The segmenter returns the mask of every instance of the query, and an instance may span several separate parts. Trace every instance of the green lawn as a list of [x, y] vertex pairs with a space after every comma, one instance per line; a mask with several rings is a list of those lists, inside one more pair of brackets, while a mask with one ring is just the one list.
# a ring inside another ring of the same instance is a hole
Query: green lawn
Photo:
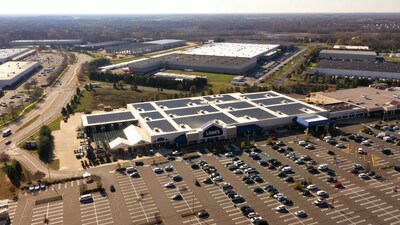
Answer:
[[55, 119], [48, 125], [51, 131], [61, 130], [60, 129], [60, 124], [63, 119], [62, 115], [60, 115]]
[[208, 79], [208, 83], [214, 91], [215, 93], [219, 93], [220, 90], [224, 90], [228, 87], [229, 87], [233, 86], [230, 84], [231, 80], [237, 75], [227, 74], [210, 73], [204, 72], [199, 72], [193, 71], [195, 72], [189, 72], [178, 70], [167, 70], [163, 72], [170, 73], [184, 74], [191, 75], [206, 76]]
[[384, 57], [385, 60], [389, 62], [396, 62], [400, 63], [400, 58], [386, 57]]

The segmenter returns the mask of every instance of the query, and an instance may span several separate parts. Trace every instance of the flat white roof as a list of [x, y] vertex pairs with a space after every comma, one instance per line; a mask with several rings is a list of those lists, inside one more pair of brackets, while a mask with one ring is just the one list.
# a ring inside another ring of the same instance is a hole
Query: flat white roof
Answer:
[[40, 39], [36, 40], [15, 40], [11, 41], [12, 43], [25, 42], [79, 42], [82, 40], [80, 39]]
[[276, 49], [280, 45], [264, 44], [256, 44], [234, 43], [213, 43], [211, 44], [207, 44], [200, 47], [194, 48], [187, 51], [186, 50], [186, 54], [201, 55], [219, 56], [234, 57], [238, 57], [251, 58], [256, 57], [260, 55], [265, 54]]
[[24, 48], [17, 48], [15, 49], [0, 49], [0, 62], [3, 59], [12, 58], [25, 52], [29, 50], [30, 49]]
[[23, 72], [31, 68], [31, 67], [39, 65], [39, 63], [38, 62], [26, 61], [10, 61], [12, 62], [7, 62], [1, 65], [0, 66], [0, 80], [10, 80], [17, 76]]

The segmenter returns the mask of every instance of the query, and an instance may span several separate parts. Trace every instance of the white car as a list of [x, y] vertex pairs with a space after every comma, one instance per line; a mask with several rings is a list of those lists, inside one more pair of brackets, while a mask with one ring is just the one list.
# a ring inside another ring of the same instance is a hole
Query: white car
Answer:
[[307, 149], [313, 149], [314, 147], [314, 145], [310, 144], [308, 144], [304, 147]]
[[258, 217], [259, 216], [256, 212], [252, 212], [248, 214], [247, 217], [250, 218]]
[[276, 207], [276, 210], [279, 212], [283, 212], [287, 210], [285, 205], [280, 205]]
[[225, 157], [233, 157], [233, 154], [230, 152], [226, 153], [225, 152]]
[[363, 179], [369, 179], [369, 176], [365, 173], [361, 173], [357, 176]]
[[214, 181], [220, 182], [223, 181], [223, 178], [219, 176], [217, 176], [211, 179]]
[[344, 148], [345, 147], [343, 143], [339, 143], [335, 145], [337, 146], [335, 147], [340, 148]]
[[237, 169], [232, 172], [235, 174], [243, 174], [242, 170], [238, 169]]
[[327, 170], [329, 168], [328, 165], [329, 164], [320, 164], [318, 167], [319, 170]]
[[302, 159], [298, 159], [294, 161], [296, 162], [294, 163], [299, 164], [304, 164], [304, 161]]
[[361, 142], [362, 145], [369, 146], [370, 144], [371, 143], [367, 140], [365, 140]]
[[287, 197], [281, 193], [278, 193], [273, 196], [275, 199], [279, 197]]
[[317, 192], [317, 195], [322, 197], [323, 196], [327, 196], [328, 194], [324, 191], [321, 190]]
[[175, 188], [175, 184], [171, 182], [167, 183], [163, 186], [166, 188]]
[[130, 174], [134, 172], [138, 172], [137, 171], [134, 167], [127, 167], [126, 170], [127, 173]]
[[307, 217], [309, 215], [303, 210], [299, 210], [301, 211], [297, 211], [296, 210], [295, 215], [301, 218]]
[[306, 146], [307, 144], [307, 142], [303, 140], [302, 140], [297, 143], [301, 146]]
[[262, 220], [262, 217], [259, 216], [255, 217], [254, 217], [249, 220], [254, 224], [258, 223], [257, 222]]
[[29, 191], [32, 192], [35, 190], [35, 187], [32, 185], [29, 186]]
[[158, 167], [157, 167], [152, 170], [156, 173], [160, 173], [164, 171], [160, 168]]
[[317, 190], [318, 189], [316, 185], [310, 184], [312, 185], [308, 185], [307, 188], [309, 190]]
[[284, 172], [291, 172], [294, 170], [289, 166], [285, 167], [283, 167], [282, 170]]

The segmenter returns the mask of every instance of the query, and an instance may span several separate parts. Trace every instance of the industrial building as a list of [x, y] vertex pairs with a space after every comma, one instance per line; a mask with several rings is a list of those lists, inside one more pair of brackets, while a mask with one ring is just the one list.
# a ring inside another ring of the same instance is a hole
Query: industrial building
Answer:
[[15, 40], [10, 42], [11, 45], [14, 46], [24, 46], [43, 45], [77, 45], [81, 44], [82, 40], [78, 39], [58, 39], [56, 40]]
[[76, 45], [75, 48], [81, 50], [89, 50], [93, 51], [95, 50], [104, 49], [108, 47], [118, 46], [130, 44], [132, 42], [126, 41], [110, 41], [106, 42], [95, 43], [80, 45]]
[[28, 55], [33, 53], [35, 50], [31, 50], [27, 48], [18, 48], [14, 49], [0, 49], [0, 64], [7, 62], [7, 61], [18, 60], [22, 59], [24, 57], [28, 56]]
[[332, 92], [318, 92], [309, 94], [311, 95], [305, 100], [311, 103], [315, 103], [329, 111], [329, 118], [334, 120], [349, 119], [360, 117], [378, 117], [380, 118], [400, 114], [400, 88], [386, 88], [378, 86], [372, 87], [364, 87], [340, 90]]
[[128, 111], [87, 115], [82, 116], [82, 123], [89, 137], [99, 135], [104, 132], [120, 129], [119, 135], [110, 140], [109, 144], [112, 149], [120, 149], [132, 147], [147, 146], [152, 147], [165, 146], [190, 145], [211, 142], [267, 132], [270, 130], [288, 125], [298, 125], [314, 131], [323, 131], [333, 124], [328, 118], [329, 112], [319, 107], [313, 106], [273, 91], [246, 94], [237, 93], [178, 99], [128, 104]]
[[130, 43], [114, 46], [110, 46], [103, 48], [109, 53], [120, 53], [136, 55], [142, 55], [148, 53], [165, 50], [178, 47], [185, 46], [187, 41], [183, 40], [171, 39], [163, 39], [161, 40], [152, 41], [137, 43]]
[[251, 69], [256, 65], [258, 60], [265, 56], [269, 56], [269, 53], [278, 49], [279, 45], [255, 44], [229, 43], [215, 43], [205, 45], [180, 53], [170, 53], [128, 64], [130, 71], [143, 74], [146, 73], [161, 69], [166, 69], [187, 70], [208, 72], [217, 73], [238, 74], [242, 74]]
[[330, 76], [355, 76], [360, 77], [379, 78], [400, 79], [400, 63], [382, 62], [358, 61], [345, 61], [325, 60], [321, 60], [318, 64], [316, 69], [308, 73]]
[[366, 61], [375, 61], [377, 56], [376, 52], [370, 51], [361, 51], [341, 50], [321, 50], [319, 54], [319, 58], [321, 59], [336, 60], [347, 60]]
[[163, 72], [159, 72], [154, 74], [155, 77], [160, 77], [172, 79], [177, 80], [194, 80], [196, 78], [200, 78], [207, 79], [207, 77], [205, 76], [188, 75], [184, 74], [168, 73]]
[[345, 45], [334, 45], [333, 49], [340, 50], [367, 50], [365, 51], [369, 50], [369, 46], [361, 46]]
[[40, 63], [38, 62], [24, 61], [10, 61], [0, 65], [0, 89], [11, 88], [15, 86], [23, 79], [30, 74], [35, 71], [40, 67]]

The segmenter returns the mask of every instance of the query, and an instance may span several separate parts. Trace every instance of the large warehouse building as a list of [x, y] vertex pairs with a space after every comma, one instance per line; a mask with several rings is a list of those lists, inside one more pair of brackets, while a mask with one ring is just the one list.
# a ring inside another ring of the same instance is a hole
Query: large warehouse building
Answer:
[[355, 76], [360, 77], [379, 78], [400, 79], [400, 63], [394, 63], [385, 62], [381, 63], [379, 62], [361, 61], [345, 61], [325, 60], [321, 60], [318, 64], [316, 69], [314, 69], [311, 73], [322, 75], [331, 76]]
[[108, 47], [119, 46], [129, 44], [131, 43], [128, 41], [107, 41], [109, 42], [92, 43], [88, 44], [80, 45], [75, 46], [76, 49], [83, 50], [91, 50], [91, 51], [95, 50], [104, 49]]
[[58, 39], [56, 40], [15, 40], [10, 42], [11, 45], [16, 46], [23, 46], [42, 45], [77, 45], [81, 44], [82, 40], [78, 39]]
[[257, 61], [271, 52], [276, 51], [279, 45], [255, 44], [229, 43], [215, 43], [213, 44], [209, 44], [180, 53], [174, 53], [162, 55], [158, 57], [155, 57], [129, 64], [130, 71], [138, 73], [146, 73], [161, 69], [166, 69], [189, 70], [218, 73], [242, 74], [251, 69], [256, 65]]
[[4, 63], [8, 61], [11, 61], [16, 58], [20, 56], [26, 55], [26, 54], [31, 52], [33, 50], [31, 50], [27, 48], [18, 48], [14, 49], [0, 49], [0, 64]]
[[106, 52], [111, 53], [120, 53], [138, 55], [142, 55], [148, 53], [165, 50], [173, 48], [181, 47], [186, 45], [186, 41], [184, 40], [172, 39], [162, 39], [160, 40], [152, 41], [137, 43], [129, 43], [120, 45], [112, 46], [105, 47]]
[[319, 54], [319, 58], [323, 59], [334, 60], [347, 60], [366, 61], [375, 61], [377, 56], [376, 52], [370, 51], [361, 51], [341, 50], [321, 50]]
[[140, 146], [188, 145], [210, 142], [226, 139], [232, 139], [263, 132], [274, 128], [297, 124], [313, 130], [324, 130], [333, 123], [328, 118], [328, 111], [315, 106], [304, 103], [273, 91], [247, 94], [238, 93], [198, 97], [131, 104], [127, 105], [128, 111], [88, 115], [82, 116], [82, 122], [86, 132], [90, 136], [95, 136], [107, 131], [124, 128], [122, 133], [109, 143], [112, 149]]
[[11, 88], [15, 86], [20, 81], [27, 76], [36, 70], [40, 67], [40, 63], [38, 62], [20, 61], [11, 61], [13, 62], [8, 62], [1, 65], [0, 66], [0, 89]]

